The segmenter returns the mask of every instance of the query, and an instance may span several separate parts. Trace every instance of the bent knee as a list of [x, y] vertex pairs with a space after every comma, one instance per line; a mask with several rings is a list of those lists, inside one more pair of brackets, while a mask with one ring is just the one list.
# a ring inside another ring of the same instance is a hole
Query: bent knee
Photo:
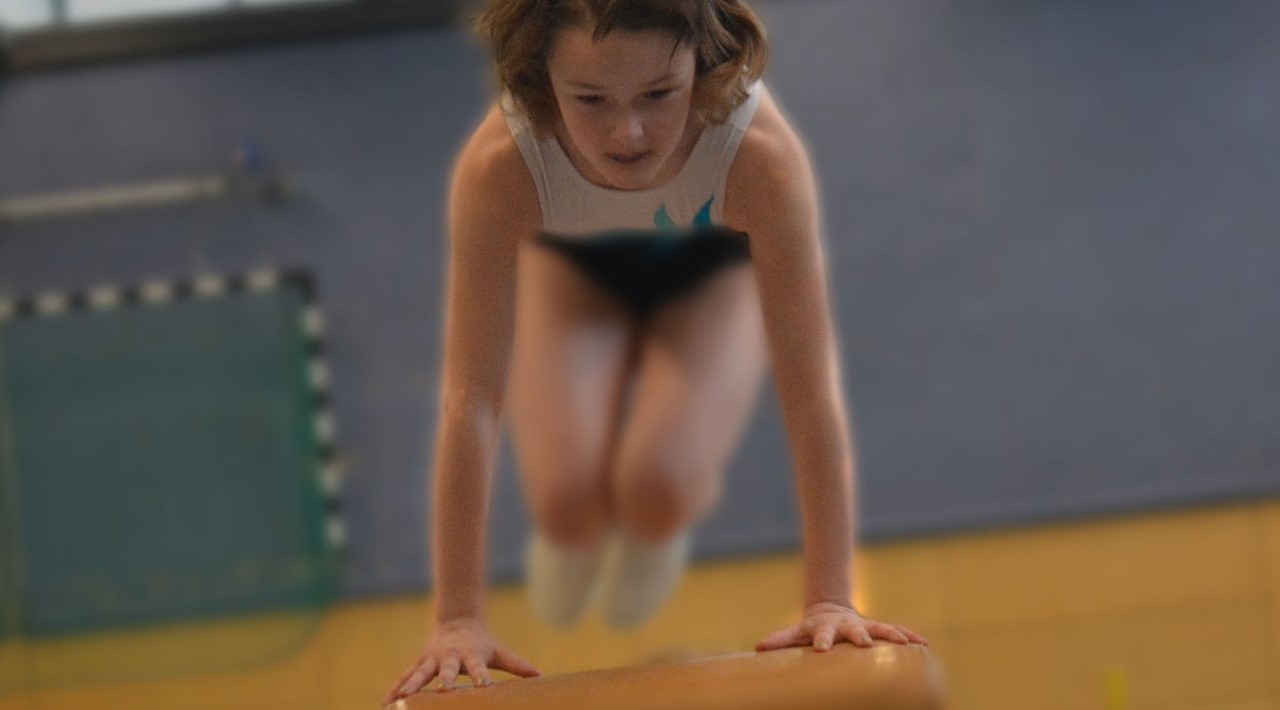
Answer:
[[593, 542], [603, 534], [608, 515], [608, 502], [602, 481], [580, 480], [562, 480], [549, 482], [530, 495], [529, 500], [530, 515], [538, 528], [552, 541], [565, 545], [579, 545]]
[[696, 522], [713, 508], [719, 496], [719, 490], [714, 479], [719, 478], [699, 472], [674, 470], [663, 467], [651, 467], [621, 475], [615, 487], [615, 504], [619, 521], [629, 532], [644, 539], [663, 540], [672, 537]]

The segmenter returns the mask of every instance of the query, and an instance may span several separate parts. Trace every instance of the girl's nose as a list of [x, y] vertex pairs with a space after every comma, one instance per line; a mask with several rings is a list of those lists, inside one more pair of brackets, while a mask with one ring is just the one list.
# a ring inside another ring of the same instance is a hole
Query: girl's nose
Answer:
[[613, 125], [612, 138], [620, 146], [632, 146], [639, 143], [644, 134], [642, 122], [637, 114], [630, 112], [624, 112], [615, 118]]

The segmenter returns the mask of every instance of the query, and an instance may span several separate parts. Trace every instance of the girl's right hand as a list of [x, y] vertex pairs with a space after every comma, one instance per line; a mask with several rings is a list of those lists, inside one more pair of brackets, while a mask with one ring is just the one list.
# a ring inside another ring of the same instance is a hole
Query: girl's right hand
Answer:
[[539, 676], [540, 672], [527, 661], [502, 647], [494, 641], [479, 619], [463, 618], [440, 624], [433, 632], [423, 651], [383, 698], [382, 703], [386, 705], [417, 692], [423, 688], [434, 678], [439, 677], [438, 691], [451, 691], [460, 673], [470, 677], [475, 687], [485, 687], [492, 683], [489, 673], [490, 668], [499, 669], [526, 678]]

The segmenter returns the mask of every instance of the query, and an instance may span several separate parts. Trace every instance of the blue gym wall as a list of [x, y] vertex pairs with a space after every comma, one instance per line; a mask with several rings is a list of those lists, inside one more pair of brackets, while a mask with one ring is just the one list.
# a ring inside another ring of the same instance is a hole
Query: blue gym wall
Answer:
[[[830, 270], [860, 450], [863, 535], [875, 539], [1280, 493], [1280, 161], [1280, 4], [1264, 0], [1110, 1], [776, 0], [758, 6], [770, 25], [774, 53], [767, 80], [813, 150], [824, 193]], [[188, 205], [0, 227], [0, 296], [269, 266], [303, 266], [316, 274], [328, 320], [338, 437], [350, 469], [343, 500], [351, 534], [345, 590], [352, 595], [415, 590], [427, 583], [428, 473], [438, 382], [444, 255], [442, 207], [448, 168], [459, 143], [486, 107], [488, 74], [482, 49], [461, 29], [449, 28], [112, 65], [19, 77], [0, 89], [0, 196], [14, 196], [207, 172], [223, 165], [235, 140], [253, 134], [296, 182], [300, 199], [277, 209], [239, 201]], [[770, 390], [735, 460], [722, 510], [705, 528], [699, 550], [708, 555], [787, 548], [799, 539], [786, 445]], [[517, 574], [525, 525], [507, 445], [492, 512], [490, 565], [496, 579]]]

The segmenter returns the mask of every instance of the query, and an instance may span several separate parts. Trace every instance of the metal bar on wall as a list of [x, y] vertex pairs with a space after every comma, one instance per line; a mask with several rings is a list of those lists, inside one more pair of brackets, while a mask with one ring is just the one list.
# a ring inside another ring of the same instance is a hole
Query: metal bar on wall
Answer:
[[230, 176], [202, 176], [43, 195], [23, 196], [0, 201], [0, 224], [96, 212], [229, 198], [238, 193], [246, 193], [272, 202], [286, 199], [289, 191], [286, 183], [279, 180], [265, 180], [244, 184]]
[[0, 201], [0, 223], [70, 215], [89, 212], [211, 199], [222, 197], [228, 193], [227, 180], [222, 177], [199, 177], [77, 191], [57, 194], [20, 197]]

